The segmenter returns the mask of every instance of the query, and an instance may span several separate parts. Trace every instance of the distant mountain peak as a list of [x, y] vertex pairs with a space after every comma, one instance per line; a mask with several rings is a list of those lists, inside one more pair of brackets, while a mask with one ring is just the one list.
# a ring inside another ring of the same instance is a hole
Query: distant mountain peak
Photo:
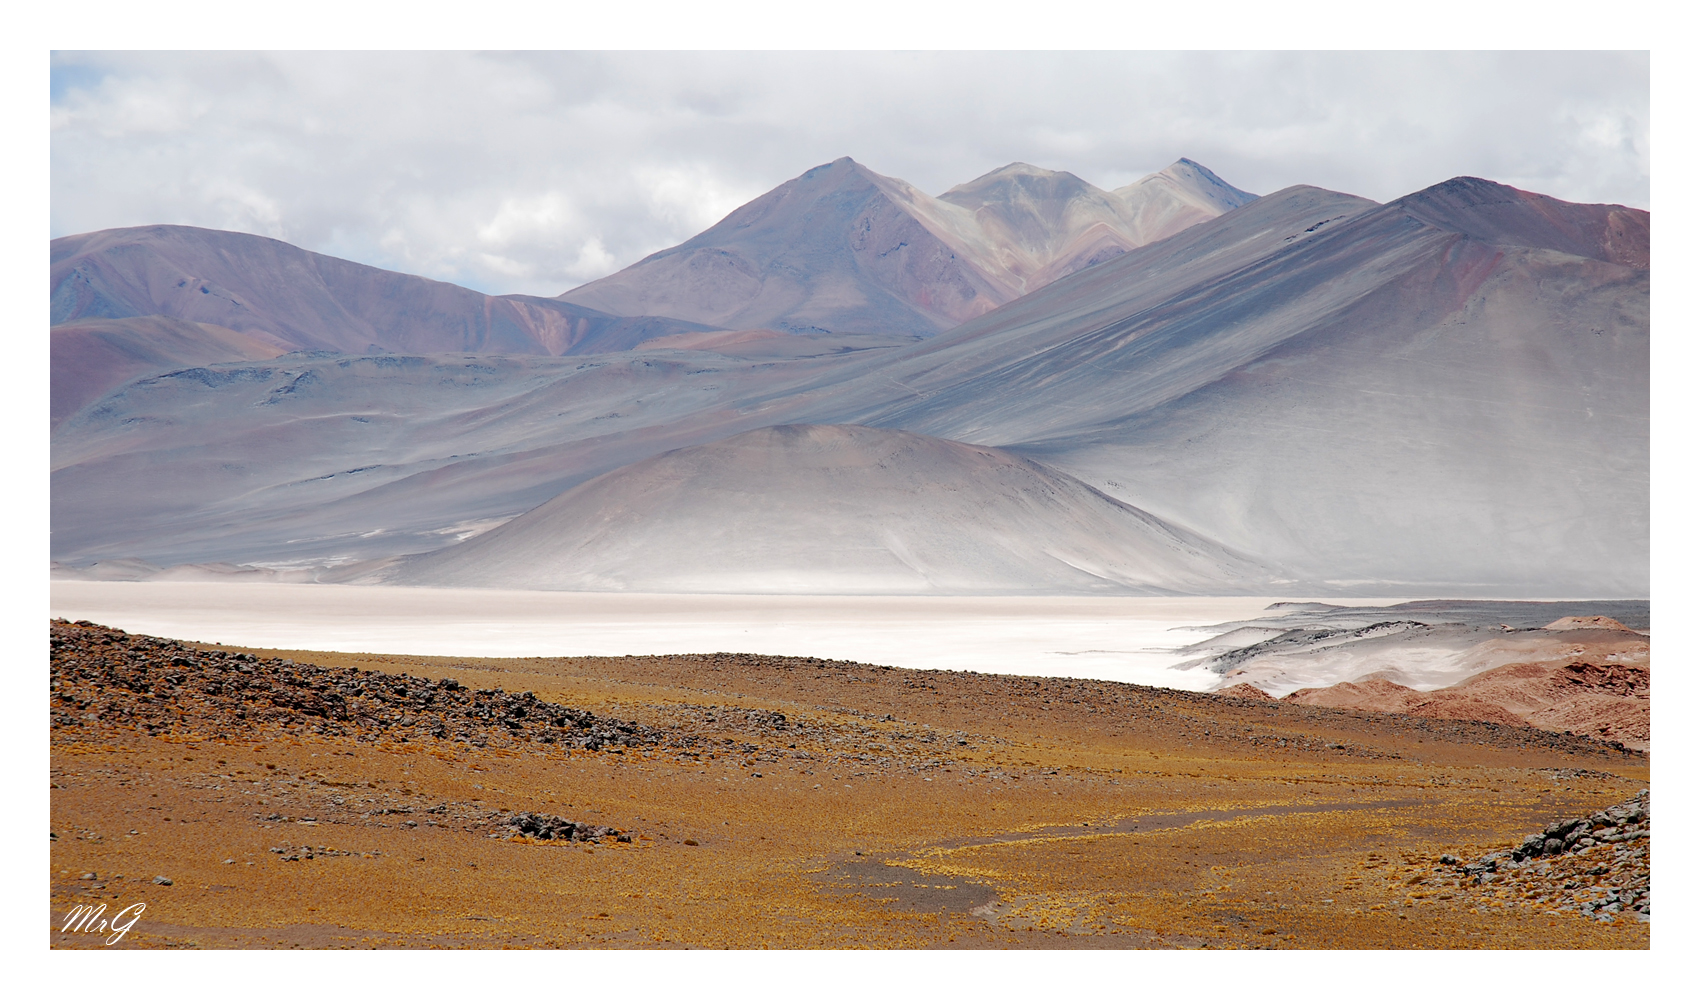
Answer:
[[809, 169], [789, 183], [813, 179], [825, 172], [848, 169], [867, 170], [850, 156], [842, 156], [836, 159]]
[[1257, 196], [1228, 184], [1207, 167], [1191, 159], [1182, 157], [1166, 168], [1118, 189], [1114, 193], [1138, 209], [1141, 203], [1157, 198], [1175, 199], [1220, 214], [1255, 200]]
[[1650, 260], [1650, 213], [1620, 205], [1573, 203], [1478, 177], [1460, 175], [1388, 203], [1386, 210], [1401, 213], [1421, 223], [1489, 243], [1547, 249], [1636, 268], [1647, 268]]
[[975, 209], [991, 201], [1004, 201], [1037, 193], [1041, 197], [1077, 197], [1081, 196], [1107, 198], [1108, 194], [1069, 172], [1051, 170], [1020, 162], [1014, 162], [952, 188], [940, 196], [938, 200]]
[[1029, 177], [1051, 178], [1067, 177], [1079, 180], [1075, 175], [1066, 171], [1057, 171], [1020, 161], [1015, 161], [988, 172], [972, 180], [951, 189], [953, 191], [968, 189], [1005, 178]]
[[933, 198], [900, 179], [883, 176], [845, 155], [807, 171], [736, 209], [721, 221], [681, 244], [657, 252], [620, 272], [568, 291], [559, 298], [619, 316], [664, 316], [733, 329], [931, 334], [964, 322], [1066, 275], [1228, 211], [1253, 198], [1190, 161], [1182, 161], [1130, 198], [1095, 187], [1071, 173], [1014, 161]]

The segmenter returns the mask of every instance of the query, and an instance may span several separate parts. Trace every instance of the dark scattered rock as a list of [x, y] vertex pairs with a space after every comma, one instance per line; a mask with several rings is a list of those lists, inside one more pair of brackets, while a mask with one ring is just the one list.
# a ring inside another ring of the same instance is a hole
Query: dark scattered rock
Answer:
[[1556, 855], [1579, 850], [1599, 844], [1613, 844], [1645, 839], [1650, 836], [1650, 816], [1648, 791], [1643, 790], [1636, 798], [1585, 817], [1571, 818], [1554, 823], [1541, 832], [1532, 834], [1510, 853], [1511, 860], [1520, 861], [1543, 855]]
[[504, 823], [514, 834], [526, 836], [538, 840], [551, 840], [593, 842], [612, 837], [618, 842], [631, 843], [631, 837], [624, 832], [608, 826], [577, 822], [549, 814], [529, 812], [511, 814]]
[[153, 884], [165, 886], [169, 886], [173, 884], [172, 880], [162, 875], [157, 875], [152, 880]]
[[[317, 667], [277, 658], [262, 660], [252, 654], [198, 649], [177, 641], [127, 633], [91, 624], [59, 621], [50, 623], [51, 726], [62, 735], [93, 725], [120, 725], [150, 734], [279, 726], [359, 739], [446, 740], [483, 746], [533, 743], [591, 750], [614, 750], [659, 744], [662, 734], [651, 727], [544, 701], [531, 692], [469, 689], [450, 677], [437, 680], [353, 669]], [[766, 712], [769, 728], [785, 728], [785, 716]]]

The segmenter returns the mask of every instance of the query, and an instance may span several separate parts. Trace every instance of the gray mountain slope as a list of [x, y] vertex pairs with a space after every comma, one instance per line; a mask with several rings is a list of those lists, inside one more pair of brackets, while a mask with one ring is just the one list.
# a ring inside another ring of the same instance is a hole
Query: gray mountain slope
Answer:
[[51, 242], [52, 324], [156, 315], [229, 328], [272, 343], [283, 350], [330, 350], [353, 353], [466, 351], [558, 355], [626, 349], [655, 336], [705, 329], [697, 324], [659, 319], [612, 316], [552, 299], [529, 296], [489, 296], [459, 286], [353, 263], [259, 236], [181, 226], [150, 226], [61, 237]]
[[1477, 587], [1535, 597], [1646, 595], [1649, 551], [1648, 339], [1646, 275], [1537, 250], [1506, 253], [1456, 313], [1424, 317], [1432, 272], [1384, 290], [1326, 327], [1296, 337], [1207, 387], [1109, 427], [1033, 444], [1021, 449], [1232, 545], [1256, 541], [1258, 553], [1333, 585], [1378, 593], [1473, 593]]
[[668, 452], [594, 479], [485, 534], [431, 554], [403, 560], [377, 576], [388, 583], [525, 589], [767, 593], [1249, 592], [1268, 588], [1271, 570], [1018, 456], [904, 432], [845, 426], [765, 427], [708, 445]]
[[[329, 360], [211, 367], [217, 377], [140, 380], [65, 422], [54, 435], [54, 556], [66, 563], [139, 555], [154, 563], [372, 557], [426, 549], [528, 508], [588, 478], [659, 453], [778, 423], [864, 423], [1019, 451], [1155, 516], [1290, 570], [1318, 592], [1492, 591], [1527, 596], [1639, 596], [1647, 591], [1647, 443], [1647, 215], [1615, 206], [1576, 206], [1462, 178], [1385, 206], [1309, 187], [1280, 192], [1071, 276], [949, 332], [914, 345], [787, 360], [672, 349], [603, 359], [568, 378], [486, 359], [451, 361], [491, 370], [452, 377], [423, 363], [368, 406], [371, 378]], [[310, 362], [318, 382], [292, 387]]]
[[208, 365], [139, 378], [64, 421], [53, 436], [53, 557], [72, 565], [134, 557], [162, 566], [209, 562], [325, 564], [429, 550], [537, 506], [585, 479], [667, 450], [708, 441], [779, 421], [809, 398], [809, 390], [867, 369], [911, 340], [790, 336], [715, 352], [664, 349], [577, 358], [474, 356], [286, 356], [266, 363]]
[[[882, 369], [875, 377], [903, 385], [906, 398], [855, 414], [857, 422], [906, 427], [958, 440], [1000, 445], [1042, 439], [1140, 411], [1209, 383], [1332, 308], [1333, 300], [1377, 284], [1413, 252], [1400, 244], [1334, 264], [1317, 261], [1306, 245], [1329, 226], [1376, 207], [1370, 201], [1313, 188], [1295, 188], [1269, 195], [1231, 214], [1066, 278], [990, 315], [926, 342]], [[1317, 299], [1315, 271], [1343, 277], [1325, 290], [1334, 298]], [[864, 385], [846, 384], [846, 397], [868, 398]]]
[[1542, 594], [1641, 594], [1647, 589], [1648, 389], [1647, 273], [1644, 214], [1614, 206], [1574, 206], [1466, 177], [1378, 208], [1342, 203], [1315, 191], [1283, 191], [1159, 245], [1175, 273], [1142, 285], [1150, 264], [1133, 253], [1048, 288], [912, 353], [879, 373], [913, 390], [911, 401], [855, 413], [849, 419], [1021, 450], [1161, 516], [1334, 585], [1372, 589], [1495, 586]]

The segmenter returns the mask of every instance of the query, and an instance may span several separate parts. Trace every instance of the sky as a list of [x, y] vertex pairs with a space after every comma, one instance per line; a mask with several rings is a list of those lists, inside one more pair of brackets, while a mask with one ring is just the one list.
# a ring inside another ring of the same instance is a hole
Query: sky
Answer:
[[499, 293], [558, 294], [695, 235], [750, 199], [814, 166], [844, 155], [935, 194], [1016, 160], [1071, 173], [1110, 189], [1188, 156], [1255, 194], [1303, 182], [1384, 201], [1466, 173], [1575, 201], [1649, 206], [1649, 59], [1645, 52], [1384, 53], [843, 53], [61, 52], [51, 55], [51, 235], [166, 222], [255, 233], [332, 255]]

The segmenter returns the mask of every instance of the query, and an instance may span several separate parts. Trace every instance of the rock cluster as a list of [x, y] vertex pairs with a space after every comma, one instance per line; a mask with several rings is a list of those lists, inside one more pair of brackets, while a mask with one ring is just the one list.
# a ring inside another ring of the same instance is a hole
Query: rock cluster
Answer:
[[[277, 860], [289, 862], [329, 857], [349, 857], [356, 856], [356, 852], [331, 848], [324, 845], [314, 846], [310, 845], [292, 846], [286, 843], [280, 846], [271, 846], [268, 851], [279, 856]], [[365, 857], [380, 857], [380, 852], [375, 852]]]
[[531, 812], [521, 812], [506, 817], [503, 822], [514, 834], [527, 836], [539, 840], [556, 840], [592, 842], [612, 837], [618, 842], [625, 843], [632, 842], [630, 834], [611, 827], [571, 821], [555, 815]]
[[1554, 823], [1541, 832], [1531, 835], [1509, 855], [1515, 862], [1542, 855], [1556, 855], [1585, 849], [1596, 844], [1610, 844], [1649, 839], [1650, 835], [1650, 816], [1647, 790], [1643, 790], [1634, 799], [1583, 818], [1573, 818]]
[[1451, 855], [1442, 856], [1435, 876], [1419, 878], [1411, 883], [1453, 887], [1490, 905], [1514, 905], [1551, 913], [1573, 912], [1609, 922], [1621, 914], [1632, 914], [1643, 921], [1650, 920], [1650, 824], [1649, 791], [1643, 790], [1632, 799], [1588, 816], [1561, 820], [1528, 837], [1515, 848], [1491, 853], [1467, 865]]
[[66, 730], [92, 723], [129, 726], [150, 734], [186, 728], [249, 728], [260, 725], [300, 726], [320, 734], [401, 740], [425, 738], [502, 746], [528, 742], [594, 749], [656, 745], [662, 737], [654, 728], [543, 701], [534, 694], [468, 689], [449, 677], [437, 680], [363, 670], [317, 667], [278, 658], [259, 659], [251, 654], [199, 649], [174, 640], [138, 636], [86, 622], [69, 623], [61, 619], [50, 624], [51, 725]]

